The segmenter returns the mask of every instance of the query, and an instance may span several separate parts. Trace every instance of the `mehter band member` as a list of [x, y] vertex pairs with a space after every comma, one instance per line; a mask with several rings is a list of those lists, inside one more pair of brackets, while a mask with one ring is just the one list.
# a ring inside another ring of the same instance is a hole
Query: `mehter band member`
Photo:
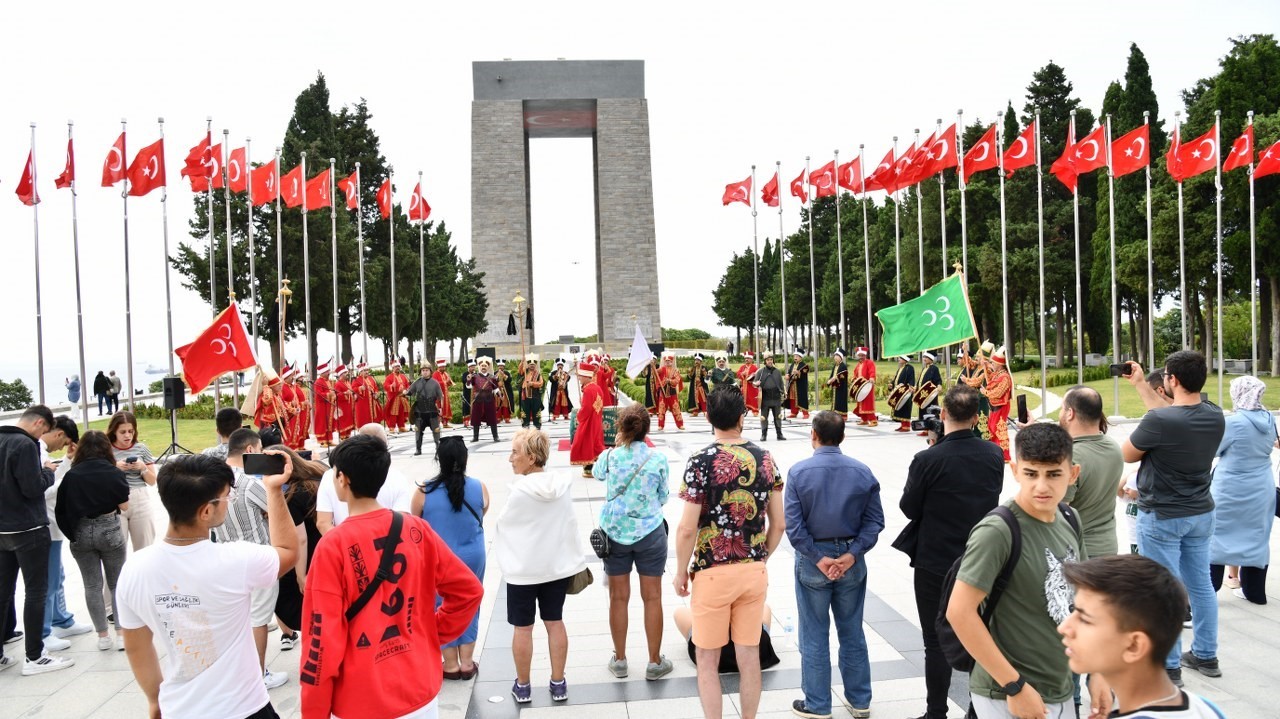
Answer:
[[493, 441], [498, 442], [496, 401], [501, 391], [501, 385], [497, 377], [492, 372], [492, 360], [488, 357], [481, 357], [478, 361], [478, 372], [471, 377], [470, 382], [472, 394], [470, 419], [473, 430], [473, 443], [479, 441], [480, 424], [486, 424], [491, 428]]
[[804, 348], [796, 347], [793, 352], [793, 360], [788, 366], [786, 374], [787, 386], [787, 403], [790, 419], [802, 415], [804, 419], [809, 419], [808, 377], [810, 369], [804, 358]]
[[743, 355], [744, 361], [735, 374], [740, 381], [747, 411], [758, 417], [760, 411], [760, 389], [751, 382], [751, 378], [755, 375], [759, 368], [754, 362], [755, 356], [751, 351], [745, 351]]
[[834, 364], [831, 375], [826, 382], [826, 386], [832, 388], [832, 409], [847, 421], [848, 415], [848, 366], [845, 360], [846, 353], [843, 347], [838, 347], [833, 353]]

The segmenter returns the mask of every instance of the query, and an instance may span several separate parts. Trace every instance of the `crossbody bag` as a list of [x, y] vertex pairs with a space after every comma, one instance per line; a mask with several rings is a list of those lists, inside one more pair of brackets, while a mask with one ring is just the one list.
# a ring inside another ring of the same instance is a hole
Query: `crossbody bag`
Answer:
[[[601, 527], [595, 526], [588, 537], [593, 550], [598, 557], [602, 559], [607, 558], [611, 552], [611, 540]], [[644, 461], [640, 463], [622, 488], [611, 497], [605, 500], [606, 503], [615, 500], [624, 494], [643, 468], [648, 464], [649, 456]]]
[[390, 577], [394, 562], [396, 549], [401, 540], [401, 532], [403, 521], [403, 513], [392, 511], [391, 523], [387, 541], [383, 548], [378, 568], [373, 578], [364, 590], [348, 608], [345, 613], [348, 623], [371, 601], [381, 584]]

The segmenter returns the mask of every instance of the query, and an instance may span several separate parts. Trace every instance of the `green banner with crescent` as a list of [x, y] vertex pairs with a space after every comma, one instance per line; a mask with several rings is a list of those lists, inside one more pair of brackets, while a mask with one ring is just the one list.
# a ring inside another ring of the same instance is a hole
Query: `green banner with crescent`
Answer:
[[963, 276], [957, 273], [927, 289], [920, 297], [875, 312], [883, 328], [881, 354], [885, 359], [960, 343], [976, 336], [976, 327], [969, 302]]

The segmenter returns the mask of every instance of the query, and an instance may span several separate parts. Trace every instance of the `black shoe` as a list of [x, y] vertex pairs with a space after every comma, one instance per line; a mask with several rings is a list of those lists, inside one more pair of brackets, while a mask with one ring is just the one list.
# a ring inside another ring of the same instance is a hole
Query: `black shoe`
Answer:
[[422, 453], [420, 449], [419, 449], [415, 451], [414, 456], [420, 456]]
[[1169, 678], [1174, 685], [1181, 689], [1184, 685], [1182, 678], [1181, 668], [1176, 668], [1170, 669], [1166, 667], [1166, 672]]
[[785, 437], [779, 433], [776, 438], [779, 441], [785, 441]]
[[1221, 677], [1222, 675], [1217, 658], [1203, 659], [1196, 657], [1191, 651], [1183, 652], [1180, 662], [1182, 666], [1196, 670], [1205, 676], [1213, 678]]
[[802, 699], [793, 701], [792, 708], [792, 714], [809, 719], [828, 719], [832, 716], [830, 712], [823, 714], [817, 713], [809, 710]]

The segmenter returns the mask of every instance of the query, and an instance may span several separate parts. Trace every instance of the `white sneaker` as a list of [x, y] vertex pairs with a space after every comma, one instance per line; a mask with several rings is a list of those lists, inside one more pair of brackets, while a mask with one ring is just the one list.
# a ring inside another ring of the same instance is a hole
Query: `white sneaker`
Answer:
[[62, 651], [71, 648], [71, 642], [66, 639], [51, 634], [51, 635], [43, 639], [43, 644], [46, 650], [51, 651]]
[[2, 671], [18, 664], [17, 660], [10, 656], [4, 656], [0, 658], [0, 671]]
[[97, 640], [97, 646], [100, 651], [108, 651], [116, 648], [116, 641], [109, 635], [107, 636], [100, 636]]
[[69, 668], [75, 664], [74, 660], [67, 657], [50, 655], [46, 653], [35, 660], [24, 659], [22, 674], [27, 676], [51, 672]]
[[274, 632], [280, 630], [278, 625], [274, 620], [267, 625], [268, 632]]
[[266, 670], [263, 677], [265, 685], [267, 689], [273, 689], [284, 685], [288, 680], [288, 674], [285, 672], [273, 672], [270, 670]]
[[52, 627], [52, 634], [57, 637], [64, 638], [88, 633], [94, 630], [91, 625], [82, 623], [74, 623], [72, 626], [64, 628], [56, 627]]

